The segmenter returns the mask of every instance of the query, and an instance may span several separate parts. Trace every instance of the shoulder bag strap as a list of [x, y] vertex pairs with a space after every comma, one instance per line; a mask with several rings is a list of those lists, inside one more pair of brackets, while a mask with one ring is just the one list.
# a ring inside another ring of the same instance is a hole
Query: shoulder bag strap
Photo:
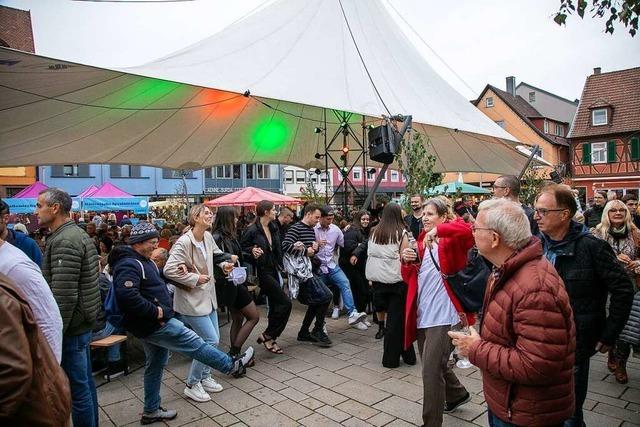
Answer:
[[440, 267], [436, 261], [430, 248], [426, 247], [425, 250], [428, 251], [431, 258], [436, 269], [442, 274], [440, 268]]

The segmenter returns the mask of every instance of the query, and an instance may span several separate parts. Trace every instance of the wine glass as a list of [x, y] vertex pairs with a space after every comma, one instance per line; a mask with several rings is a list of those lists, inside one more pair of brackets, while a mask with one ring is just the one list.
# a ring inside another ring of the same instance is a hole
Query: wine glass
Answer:
[[[466, 335], [471, 335], [467, 318], [465, 313], [459, 313], [460, 323], [451, 326], [451, 331], [457, 332]], [[458, 368], [465, 369], [471, 368], [473, 366], [468, 358], [459, 356], [457, 347], [454, 347], [453, 355], [456, 360], [456, 365]]]

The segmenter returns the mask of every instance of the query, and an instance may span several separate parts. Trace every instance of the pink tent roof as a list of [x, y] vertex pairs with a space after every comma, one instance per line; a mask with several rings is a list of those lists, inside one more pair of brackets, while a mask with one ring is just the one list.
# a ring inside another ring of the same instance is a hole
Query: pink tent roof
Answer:
[[32, 184], [13, 196], [13, 198], [37, 198], [40, 192], [48, 188], [46, 185], [38, 181], [37, 181]]
[[295, 198], [272, 192], [252, 187], [246, 187], [246, 188], [206, 202], [206, 206], [253, 206], [263, 200], [268, 200], [278, 205], [301, 204], [301, 200]]
[[77, 196], [79, 197], [88, 197], [98, 189], [98, 187], [92, 184], [84, 190]]
[[128, 193], [114, 185], [109, 182], [105, 183], [94, 191], [87, 195], [82, 196], [84, 197], [99, 198], [128, 198], [134, 196]]

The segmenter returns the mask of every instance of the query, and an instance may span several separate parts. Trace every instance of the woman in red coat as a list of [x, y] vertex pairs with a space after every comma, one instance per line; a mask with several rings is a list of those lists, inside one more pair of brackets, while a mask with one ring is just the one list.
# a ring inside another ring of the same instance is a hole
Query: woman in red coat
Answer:
[[[463, 310], [458, 300], [447, 282], [440, 273], [453, 274], [465, 267], [467, 260], [467, 253], [474, 243], [470, 224], [461, 219], [452, 219], [447, 203], [443, 197], [437, 197], [426, 201], [423, 206], [423, 231], [418, 238], [418, 252], [421, 262], [402, 265], [403, 279], [408, 285], [405, 337], [405, 347], [412, 344], [417, 334], [418, 346], [422, 361], [422, 370], [424, 394], [423, 405], [423, 420], [425, 426], [442, 426], [443, 412], [450, 412], [470, 400], [470, 395], [452, 371], [452, 364], [449, 360], [453, 347], [447, 334], [451, 327], [460, 322], [460, 314]], [[404, 250], [402, 260], [412, 262], [417, 258], [412, 250]], [[466, 317], [473, 323], [473, 315], [469, 312]]]

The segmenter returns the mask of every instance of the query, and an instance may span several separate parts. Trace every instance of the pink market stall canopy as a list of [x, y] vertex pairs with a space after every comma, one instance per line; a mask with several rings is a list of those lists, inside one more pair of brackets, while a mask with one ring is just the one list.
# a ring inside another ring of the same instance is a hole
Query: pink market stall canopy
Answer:
[[295, 198], [280, 194], [252, 187], [248, 187], [243, 189], [206, 202], [205, 204], [212, 207], [221, 206], [254, 206], [259, 202], [263, 200], [267, 200], [272, 202], [276, 205], [286, 205], [303, 204], [301, 200]]

